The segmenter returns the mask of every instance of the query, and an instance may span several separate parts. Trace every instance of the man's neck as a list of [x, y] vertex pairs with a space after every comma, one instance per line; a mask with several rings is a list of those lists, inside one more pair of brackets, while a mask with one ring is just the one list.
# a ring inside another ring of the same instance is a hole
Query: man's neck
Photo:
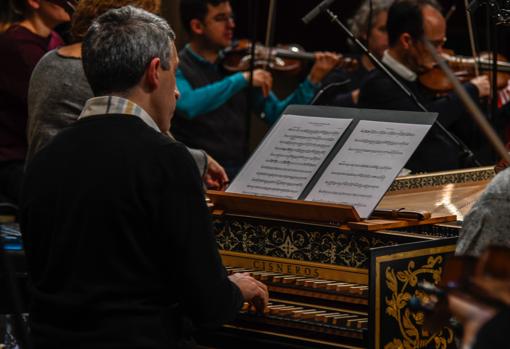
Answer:
[[217, 61], [219, 54], [219, 50], [216, 48], [209, 47], [198, 40], [194, 40], [189, 43], [190, 47], [192, 51], [200, 56], [210, 63], [214, 63]]

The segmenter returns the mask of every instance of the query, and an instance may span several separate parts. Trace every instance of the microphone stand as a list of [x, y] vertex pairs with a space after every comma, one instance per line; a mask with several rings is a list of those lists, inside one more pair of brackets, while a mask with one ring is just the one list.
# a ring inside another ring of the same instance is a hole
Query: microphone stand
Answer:
[[[367, 47], [359, 40], [353, 34], [339, 19], [330, 9], [325, 6], [326, 0], [311, 11], [307, 18], [308, 22], [321, 12], [326, 12], [332, 22], [337, 24], [362, 51], [362, 52], [368, 56], [377, 68], [381, 71], [406, 95], [412, 100], [421, 111], [428, 112], [428, 111], [425, 107], [409, 89], [403, 85], [387, 67], [369, 51]], [[466, 164], [471, 163], [475, 166], [482, 166], [475, 158], [473, 153], [464, 143], [445, 128], [440, 122], [436, 120], [435, 123], [440, 131], [446, 136], [446, 138], [458, 148], [465, 163]], [[332, 4], [330, 0], [327, 4], [328, 5]], [[313, 13], [313, 16], [309, 16]]]

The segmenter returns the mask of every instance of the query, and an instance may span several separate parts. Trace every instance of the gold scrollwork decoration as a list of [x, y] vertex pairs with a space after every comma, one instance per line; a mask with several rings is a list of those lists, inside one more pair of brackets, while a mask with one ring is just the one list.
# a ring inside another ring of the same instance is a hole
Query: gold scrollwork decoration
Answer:
[[416, 261], [410, 261], [407, 266], [407, 270], [395, 272], [393, 268], [387, 267], [385, 272], [386, 278], [386, 285], [391, 292], [391, 298], [386, 297], [385, 301], [386, 305], [386, 314], [393, 318], [397, 321], [400, 330], [401, 338], [395, 338], [384, 346], [384, 349], [417, 349], [426, 348], [445, 349], [453, 342], [454, 338], [453, 331], [446, 327], [437, 333], [431, 334], [423, 328], [424, 318], [423, 312], [412, 312], [407, 306], [409, 301], [413, 295], [419, 295], [419, 291], [416, 288], [419, 279], [425, 276], [437, 283], [440, 279], [442, 270], [441, 264], [443, 260], [443, 256], [429, 256], [426, 264], [416, 269]]

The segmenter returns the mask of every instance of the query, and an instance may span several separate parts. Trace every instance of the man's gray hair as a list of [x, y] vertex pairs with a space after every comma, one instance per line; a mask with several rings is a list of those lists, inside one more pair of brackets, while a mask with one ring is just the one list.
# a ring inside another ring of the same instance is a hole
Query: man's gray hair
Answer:
[[129, 6], [117, 9], [109, 10], [94, 21], [85, 35], [82, 49], [83, 67], [91, 88], [96, 96], [126, 92], [138, 84], [145, 72], [148, 65], [153, 58], [158, 57], [161, 61], [161, 67], [166, 70], [171, 68], [172, 55], [177, 53], [172, 50], [175, 34], [166, 21], [160, 17], [138, 8]]
[[[360, 38], [360, 36], [366, 35], [368, 38], [368, 30], [370, 11], [370, 4], [369, 0], [363, 1], [355, 15], [349, 20], [350, 27], [355, 37]], [[394, 0], [372, 0], [372, 27], [374, 23], [376, 16], [380, 13], [384, 11], [388, 11]]]

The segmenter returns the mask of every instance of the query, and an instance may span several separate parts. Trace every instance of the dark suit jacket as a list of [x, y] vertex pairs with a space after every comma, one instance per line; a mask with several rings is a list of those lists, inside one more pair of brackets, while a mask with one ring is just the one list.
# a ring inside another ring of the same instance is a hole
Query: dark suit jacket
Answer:
[[[436, 124], [429, 132], [409, 161], [406, 167], [415, 172], [428, 172], [455, 169], [464, 166], [458, 147], [441, 132]], [[380, 70], [376, 69], [371, 72], [361, 85], [359, 103], [360, 108], [412, 111], [421, 111], [414, 101], [408, 96]], [[417, 98], [429, 111], [439, 113], [438, 119], [446, 128], [450, 128], [457, 122], [461, 120], [465, 112], [458, 97], [452, 93], [444, 97], [437, 98], [418, 82], [412, 82], [398, 78]], [[466, 84], [465, 88], [473, 98], [478, 99], [478, 89], [473, 84]]]

